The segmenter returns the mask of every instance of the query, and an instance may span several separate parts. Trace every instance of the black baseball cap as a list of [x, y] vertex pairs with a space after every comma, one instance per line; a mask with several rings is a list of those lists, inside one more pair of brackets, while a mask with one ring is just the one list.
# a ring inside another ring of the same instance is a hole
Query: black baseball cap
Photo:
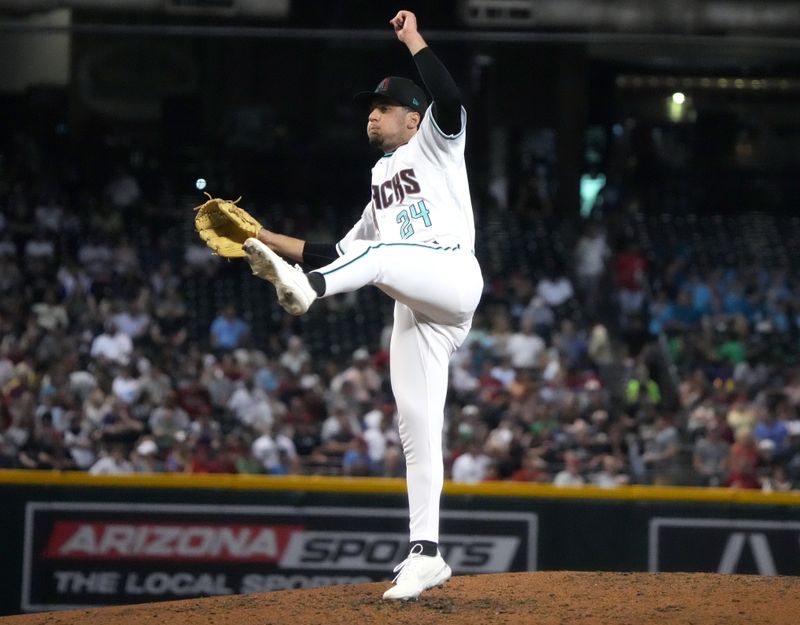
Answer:
[[383, 97], [392, 100], [423, 115], [427, 107], [427, 98], [423, 90], [410, 79], [394, 76], [390, 76], [383, 79], [377, 86], [374, 91], [363, 91], [356, 94], [353, 99], [356, 103], [366, 105], [370, 103], [375, 97]]

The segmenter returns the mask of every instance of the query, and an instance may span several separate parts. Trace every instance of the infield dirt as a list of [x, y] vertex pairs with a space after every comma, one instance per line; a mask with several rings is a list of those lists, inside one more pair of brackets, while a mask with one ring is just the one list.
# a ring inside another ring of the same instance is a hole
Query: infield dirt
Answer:
[[380, 597], [387, 584], [379, 583], [274, 592], [23, 615], [0, 618], [0, 625], [356, 625], [376, 623], [395, 625], [529, 624], [534, 625], [747, 625], [797, 625], [800, 621], [800, 577], [767, 577], [677, 573], [669, 574], [573, 572], [537, 572], [455, 577], [443, 587], [425, 592], [419, 601], [402, 603], [384, 602]]

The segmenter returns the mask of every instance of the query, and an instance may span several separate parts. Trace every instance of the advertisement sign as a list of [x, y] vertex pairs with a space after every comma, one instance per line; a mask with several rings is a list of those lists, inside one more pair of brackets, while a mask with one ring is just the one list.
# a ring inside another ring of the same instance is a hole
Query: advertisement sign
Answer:
[[[408, 548], [407, 514], [404, 510], [368, 508], [225, 506], [169, 504], [123, 504], [28, 502], [26, 507], [21, 610], [35, 611], [164, 600], [388, 580], [392, 578], [392, 567], [406, 557]], [[443, 511], [440, 550], [456, 575], [536, 570], [537, 516], [532, 513]]]
[[653, 518], [650, 522], [649, 557], [649, 571], [654, 572], [715, 572], [729, 574], [787, 575], [800, 575], [800, 522], [784, 521], [740, 520], [682, 518]]

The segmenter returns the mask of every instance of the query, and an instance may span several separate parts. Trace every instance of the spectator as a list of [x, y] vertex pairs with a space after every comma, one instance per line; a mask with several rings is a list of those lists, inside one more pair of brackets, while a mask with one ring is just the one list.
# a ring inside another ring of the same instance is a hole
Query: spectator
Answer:
[[665, 412], [660, 412], [656, 418], [656, 432], [654, 437], [649, 443], [642, 459], [645, 465], [649, 466], [653, 483], [657, 485], [672, 485], [678, 483], [680, 466], [678, 454], [680, 453], [680, 439], [678, 431], [673, 422], [672, 416]]
[[613, 348], [607, 328], [601, 324], [597, 324], [592, 327], [587, 348], [587, 352], [591, 360], [597, 367], [601, 368], [610, 366], [614, 360], [614, 355]]
[[695, 442], [693, 456], [693, 467], [702, 486], [721, 486], [725, 481], [730, 450], [729, 444], [721, 438], [720, 426], [712, 424], [707, 427], [704, 435]]
[[29, 263], [43, 263], [47, 265], [54, 261], [55, 255], [55, 247], [51, 237], [42, 227], [37, 227], [33, 235], [26, 243], [24, 247], [24, 253]]
[[331, 413], [323, 422], [320, 434], [325, 454], [330, 455], [341, 456], [346, 450], [351, 440], [362, 433], [358, 420], [348, 406], [340, 403], [334, 406]]
[[153, 410], [148, 419], [149, 429], [160, 449], [170, 449], [176, 442], [181, 442], [186, 439], [186, 434], [190, 421], [188, 413], [178, 405], [177, 396], [174, 392], [169, 392], [161, 403]]
[[606, 263], [611, 255], [611, 251], [606, 240], [606, 236], [597, 222], [590, 222], [582, 236], [578, 239], [575, 249], [575, 270], [578, 280], [578, 284], [587, 312], [590, 317], [596, 313], [601, 302], [601, 285], [606, 272]]
[[533, 320], [523, 316], [519, 323], [519, 331], [512, 334], [507, 340], [506, 349], [510, 364], [514, 369], [541, 369], [544, 364], [546, 345], [543, 339], [535, 333]]
[[51, 287], [46, 290], [42, 301], [35, 304], [31, 307], [31, 311], [36, 315], [36, 321], [39, 326], [45, 330], [53, 332], [59, 329], [66, 329], [69, 324], [66, 308], [59, 300], [58, 294], [55, 288]]
[[143, 337], [147, 336], [151, 321], [150, 316], [145, 307], [141, 299], [135, 299], [130, 302], [122, 304], [122, 310], [113, 316], [113, 321], [119, 331], [129, 336], [134, 343], [140, 342]]
[[785, 467], [777, 463], [771, 470], [770, 475], [762, 480], [761, 485], [761, 490], [764, 492], [786, 492], [792, 490], [793, 486], [792, 482], [789, 478]]
[[244, 320], [237, 316], [237, 311], [235, 306], [229, 304], [224, 307], [213, 321], [210, 330], [210, 340], [212, 348], [219, 351], [231, 351], [243, 346], [249, 338], [250, 330], [250, 326]]
[[347, 381], [352, 385], [352, 393], [359, 406], [359, 410], [368, 410], [372, 395], [380, 391], [383, 381], [380, 375], [370, 362], [369, 352], [364, 348], [359, 348], [353, 352], [351, 365], [331, 380], [331, 390], [335, 393], [340, 392]]
[[615, 258], [614, 273], [614, 278], [617, 289], [621, 323], [623, 327], [628, 327], [630, 318], [637, 316], [641, 311], [644, 305], [648, 280], [648, 263], [638, 243], [634, 239], [626, 242], [623, 249]]
[[363, 417], [364, 424], [364, 428], [362, 436], [367, 446], [367, 453], [369, 457], [369, 464], [373, 473], [379, 474], [382, 471], [384, 458], [388, 444], [387, 436], [384, 432], [385, 423], [387, 416], [383, 409], [379, 406], [377, 406]]
[[226, 447], [236, 456], [236, 472], [240, 474], [253, 475], [263, 473], [263, 465], [261, 461], [253, 455], [252, 448], [252, 437], [243, 432], [239, 434], [231, 433], [226, 439]]
[[117, 475], [130, 474], [135, 472], [135, 467], [126, 457], [124, 445], [115, 444], [110, 447], [107, 452], [98, 459], [89, 469], [89, 474], [94, 475]]
[[161, 261], [157, 268], [150, 277], [149, 284], [154, 296], [158, 298], [170, 292], [177, 292], [181, 285], [181, 281], [180, 276], [175, 272], [174, 265], [167, 259]]
[[472, 437], [467, 443], [462, 453], [453, 461], [451, 472], [453, 481], [458, 483], [473, 484], [481, 482], [485, 480], [489, 472], [489, 466], [492, 462], [490, 457], [481, 451], [478, 442]]
[[111, 179], [106, 186], [105, 193], [113, 208], [119, 212], [124, 213], [133, 207], [136, 203], [140, 201], [142, 193], [139, 183], [131, 171], [123, 167], [117, 167]]
[[564, 468], [556, 474], [553, 480], [553, 484], [560, 487], [579, 486], [585, 485], [586, 481], [582, 474], [582, 464], [580, 456], [573, 451], [566, 451], [564, 454]]
[[274, 421], [273, 409], [268, 394], [256, 384], [253, 376], [249, 374], [244, 379], [239, 381], [237, 387], [231, 395], [227, 403], [228, 408], [239, 423], [250, 427], [257, 431], [261, 430], [265, 427], [270, 427]]
[[511, 480], [523, 482], [544, 482], [549, 481], [546, 469], [547, 463], [542, 459], [540, 450], [534, 449], [528, 449], [523, 457], [522, 462], [520, 467], [512, 473]]
[[253, 441], [251, 449], [252, 456], [261, 462], [264, 472], [275, 475], [283, 475], [297, 472], [297, 453], [293, 440], [279, 429], [275, 434], [271, 425], [265, 425], [260, 428], [261, 435]]
[[168, 287], [162, 299], [156, 304], [153, 321], [150, 325], [150, 338], [156, 346], [167, 348], [178, 348], [185, 344], [188, 337], [187, 319], [188, 315], [186, 305], [177, 289]]
[[342, 457], [342, 471], [345, 476], [368, 476], [372, 474], [372, 465], [368, 451], [368, 445], [365, 439], [361, 436], [357, 436], [351, 439], [347, 448]]
[[572, 299], [574, 295], [574, 291], [572, 283], [560, 263], [552, 265], [552, 267], [538, 282], [536, 288], [536, 294], [543, 299], [545, 304], [556, 311], [560, 311], [565, 304]]
[[102, 366], [118, 364], [119, 365], [126, 365], [130, 362], [130, 358], [133, 350], [133, 344], [129, 336], [120, 332], [114, 320], [108, 319], [104, 326], [104, 332], [96, 336], [93, 340], [91, 346], [91, 356]]
[[135, 473], [161, 473], [164, 469], [163, 465], [158, 456], [159, 450], [157, 443], [151, 438], [143, 438], [135, 447], [130, 459]]
[[136, 402], [139, 398], [141, 393], [141, 387], [140, 380], [132, 376], [132, 368], [129, 366], [121, 366], [118, 371], [112, 382], [112, 392], [118, 400], [130, 406]]
[[731, 446], [728, 458], [728, 477], [724, 485], [732, 488], [755, 489], [760, 488], [760, 483], [757, 475], [758, 453], [753, 437], [750, 431], [746, 429], [738, 429], [736, 433], [735, 443]]
[[630, 483], [630, 478], [627, 474], [623, 472], [623, 462], [618, 458], [610, 454], [606, 454], [600, 457], [600, 470], [591, 474], [591, 483], [602, 488], [613, 488]]
[[786, 398], [779, 395], [771, 399], [768, 406], [758, 412], [758, 421], [755, 426], [753, 433], [756, 443], [766, 440], [771, 440], [777, 453], [781, 453], [787, 447], [789, 438], [788, 421], [781, 415], [794, 416]]
[[91, 437], [92, 429], [90, 422], [86, 419], [82, 419], [78, 413], [73, 413], [70, 418], [68, 429], [64, 433], [64, 445], [69, 452], [74, 463], [77, 469], [86, 471], [93, 465], [96, 460], [96, 455], [93, 442]]
[[279, 360], [280, 365], [287, 368], [293, 375], [299, 375], [306, 364], [310, 362], [310, 355], [305, 346], [302, 339], [298, 336], [294, 335], [288, 338], [286, 351], [283, 352]]
[[166, 373], [158, 362], [152, 363], [149, 360], [143, 359], [138, 364], [140, 375], [138, 379], [141, 395], [147, 398], [151, 403], [156, 405], [161, 404], [172, 390], [172, 381], [169, 375]]
[[137, 440], [144, 430], [144, 424], [140, 421], [132, 416], [130, 406], [119, 400], [115, 400], [111, 411], [104, 417], [99, 429], [95, 430], [94, 435], [102, 443], [109, 445], [116, 443], [120, 443], [124, 445], [132, 445], [135, 440]]
[[105, 420], [106, 416], [112, 412], [113, 408], [113, 396], [106, 394], [101, 388], [97, 387], [92, 390], [84, 401], [83, 406], [83, 413], [92, 430], [98, 429]]

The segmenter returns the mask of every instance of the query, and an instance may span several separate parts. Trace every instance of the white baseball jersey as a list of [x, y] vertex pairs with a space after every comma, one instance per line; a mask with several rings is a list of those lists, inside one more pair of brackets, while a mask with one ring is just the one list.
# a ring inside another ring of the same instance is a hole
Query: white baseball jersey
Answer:
[[346, 253], [351, 242], [355, 240], [433, 244], [445, 246], [460, 246], [468, 251], [474, 250], [475, 229], [464, 155], [465, 141], [466, 111], [461, 107], [461, 131], [455, 135], [445, 135], [439, 128], [430, 112], [424, 116], [418, 131], [408, 143], [383, 156], [372, 169], [371, 192], [372, 198], [365, 208], [361, 218], [337, 245], [339, 255]]

